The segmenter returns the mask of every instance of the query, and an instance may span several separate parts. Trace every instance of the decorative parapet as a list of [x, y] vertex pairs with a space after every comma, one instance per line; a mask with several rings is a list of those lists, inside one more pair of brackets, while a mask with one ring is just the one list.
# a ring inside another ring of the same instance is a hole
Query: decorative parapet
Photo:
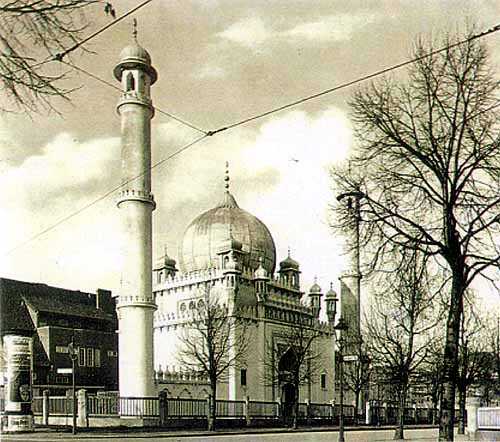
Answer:
[[147, 203], [152, 205], [154, 210], [156, 205], [155, 203], [153, 194], [149, 192], [145, 192], [141, 190], [130, 189], [126, 189], [119, 192], [117, 200], [117, 207], [123, 202], [128, 201], [139, 201]]
[[139, 104], [151, 108], [153, 107], [151, 98], [143, 94], [138, 94], [138, 92], [134, 90], [130, 90], [132, 91], [123, 92], [117, 105], [117, 110], [121, 106], [125, 104]]
[[211, 268], [209, 269], [196, 271], [188, 273], [179, 273], [167, 277], [162, 283], [155, 285], [154, 291], [165, 290], [208, 282], [210, 282], [224, 278], [223, 270], [219, 268]]
[[163, 370], [161, 365], [158, 370], [155, 370], [154, 375], [155, 379], [158, 383], [162, 383], [205, 384], [209, 384], [209, 380], [208, 376], [200, 374], [199, 372], [185, 370], [174, 366], [170, 367], [168, 366]]
[[136, 296], [130, 296], [126, 297], [121, 297], [117, 298], [116, 308], [119, 309], [126, 307], [136, 307], [149, 308], [155, 310], [157, 309], [157, 305], [151, 300], [146, 299]]

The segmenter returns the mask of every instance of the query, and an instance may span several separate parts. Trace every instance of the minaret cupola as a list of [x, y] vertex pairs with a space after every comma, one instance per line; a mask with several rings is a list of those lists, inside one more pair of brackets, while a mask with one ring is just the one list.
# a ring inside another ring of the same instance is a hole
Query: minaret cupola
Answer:
[[337, 308], [338, 298], [337, 293], [333, 289], [333, 283], [330, 283], [330, 288], [327, 292], [325, 297], [325, 301], [327, 310], [327, 314], [328, 320], [331, 325], [334, 325], [337, 312]]
[[258, 301], [264, 301], [266, 297], [267, 291], [267, 283], [269, 279], [267, 270], [262, 265], [264, 259], [260, 258], [259, 267], [255, 270], [253, 279], [255, 285], [256, 293]]
[[150, 86], [156, 82], [158, 75], [151, 63], [151, 58], [148, 52], [141, 46], [137, 43], [137, 30], [136, 23], [134, 20], [134, 42], [130, 45], [124, 48], [120, 54], [120, 60], [115, 67], [113, 72], [116, 79], [121, 82], [123, 95], [121, 100], [118, 104], [118, 110], [122, 104], [132, 100], [151, 108], [153, 110], [150, 97]]
[[313, 310], [316, 317], [319, 317], [319, 315], [321, 308], [321, 297], [323, 296], [321, 288], [318, 284], [317, 282], [317, 278], [315, 278], [314, 283], [311, 287], [309, 291], [310, 306]]
[[299, 274], [300, 276], [299, 263], [290, 257], [290, 249], [289, 247], [288, 251], [288, 255], [286, 259], [280, 262], [280, 268], [279, 273], [281, 282], [287, 285], [296, 290], [300, 290], [300, 281]]
[[165, 249], [164, 256], [158, 259], [155, 263], [153, 269], [154, 275], [155, 273], [154, 280], [157, 283], [161, 283], [165, 281], [169, 277], [174, 277], [177, 271], [178, 271], [176, 267], [176, 261], [168, 255], [166, 246]]

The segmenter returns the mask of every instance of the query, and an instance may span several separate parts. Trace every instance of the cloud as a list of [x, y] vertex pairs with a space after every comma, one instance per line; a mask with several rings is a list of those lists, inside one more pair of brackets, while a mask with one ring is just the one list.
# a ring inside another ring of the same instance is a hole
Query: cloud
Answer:
[[284, 32], [283, 35], [302, 39], [306, 39], [313, 42], [328, 42], [350, 40], [353, 36], [354, 32], [368, 24], [372, 23], [381, 18], [379, 15], [372, 13], [359, 13], [354, 15], [350, 14], [340, 14], [325, 16], [320, 20], [302, 23]]
[[[40, 154], [31, 156], [19, 165], [9, 167], [0, 176], [0, 185], [3, 190], [0, 196], [0, 205], [4, 211], [0, 220], [0, 227], [3, 234], [0, 261], [3, 276], [36, 281], [76, 288], [92, 290], [110, 283], [109, 273], [116, 273], [119, 254], [116, 245], [120, 240], [113, 200], [109, 198], [76, 216], [69, 218], [75, 212], [101, 196], [119, 183], [119, 138], [92, 139], [79, 141], [72, 133], [66, 132], [57, 135], [45, 145], [39, 148]], [[63, 219], [68, 219], [54, 228], [50, 227]], [[35, 239], [29, 240], [42, 231], [47, 231]], [[8, 254], [13, 247], [17, 249]], [[92, 269], [88, 271], [90, 262]]]
[[258, 17], [250, 17], [241, 20], [231, 25], [225, 30], [217, 35], [222, 38], [250, 48], [254, 48], [260, 45], [270, 38], [273, 34], [273, 31], [267, 29], [262, 19]]
[[226, 75], [226, 71], [222, 68], [218, 66], [208, 64], [203, 66], [192, 75], [198, 79], [208, 79], [221, 78]]
[[230, 25], [226, 30], [217, 34], [218, 37], [225, 39], [238, 44], [255, 50], [271, 40], [282, 40], [295, 42], [297, 40], [304, 41], [325, 43], [342, 41], [351, 39], [356, 31], [367, 25], [381, 19], [381, 14], [364, 12], [360, 12], [355, 14], [349, 14], [345, 13], [323, 16], [319, 19], [314, 21], [305, 21], [287, 29], [276, 29], [268, 25], [260, 17], [254, 17], [246, 18]]

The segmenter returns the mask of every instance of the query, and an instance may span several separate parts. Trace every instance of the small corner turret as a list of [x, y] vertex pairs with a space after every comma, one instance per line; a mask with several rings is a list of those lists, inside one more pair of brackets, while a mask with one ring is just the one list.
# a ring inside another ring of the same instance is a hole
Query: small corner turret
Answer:
[[300, 290], [300, 267], [298, 262], [291, 258], [290, 253], [290, 249], [289, 247], [287, 258], [280, 263], [280, 268], [279, 273], [281, 282], [287, 285], [296, 290]]
[[255, 270], [254, 275], [254, 281], [256, 292], [258, 302], [262, 302], [265, 301], [267, 293], [267, 283], [270, 279], [267, 272], [263, 266], [263, 259], [261, 256], [259, 259], [259, 267]]
[[318, 319], [321, 308], [321, 297], [323, 296], [321, 288], [317, 283], [317, 278], [315, 277], [314, 283], [311, 287], [309, 291], [310, 306], [313, 310], [315, 316], [316, 316]]

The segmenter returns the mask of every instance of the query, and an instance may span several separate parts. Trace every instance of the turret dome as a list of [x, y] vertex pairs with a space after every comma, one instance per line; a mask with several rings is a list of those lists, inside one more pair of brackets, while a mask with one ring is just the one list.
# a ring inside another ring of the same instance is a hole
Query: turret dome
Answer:
[[314, 283], [311, 287], [309, 291], [310, 294], [321, 294], [322, 291], [320, 286], [318, 284], [316, 278], [315, 279]]
[[297, 270], [298, 270], [300, 266], [298, 262], [291, 258], [290, 253], [288, 250], [288, 254], [287, 258], [280, 262], [280, 271], [283, 271], [288, 269]]
[[223, 200], [214, 208], [203, 213], [193, 220], [185, 231], [179, 253], [179, 264], [182, 272], [190, 272], [218, 266], [219, 262], [219, 252], [227, 245], [229, 237], [238, 249], [241, 244], [241, 265], [255, 271], [260, 265], [259, 257], [262, 257], [262, 267], [271, 275], [275, 268], [276, 253], [274, 241], [268, 229], [259, 219], [239, 207], [232, 194], [226, 190]]
[[127, 69], [138, 68], [138, 67], [147, 72], [150, 77], [152, 85], [157, 79], [157, 73], [151, 64], [151, 58], [147, 50], [142, 47], [136, 41], [123, 49], [120, 54], [120, 60], [113, 70], [116, 79], [121, 80], [123, 70]]

